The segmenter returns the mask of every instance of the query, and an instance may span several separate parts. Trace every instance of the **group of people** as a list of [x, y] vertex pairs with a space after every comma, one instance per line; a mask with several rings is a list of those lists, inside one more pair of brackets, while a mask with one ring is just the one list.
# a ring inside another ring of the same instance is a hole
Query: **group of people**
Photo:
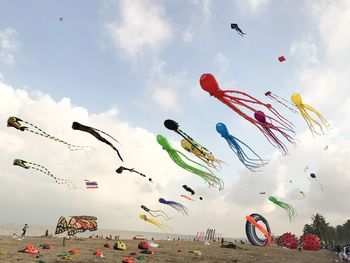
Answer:
[[[102, 235], [97, 235], [92, 234], [92, 235], [88, 237], [91, 239], [95, 239], [93, 238], [100, 239], [104, 239], [104, 236]], [[111, 234], [110, 235], [105, 237], [105, 239], [110, 240], [112, 240], [113, 238]], [[114, 239], [116, 240], [119, 240], [120, 239], [119, 236], [120, 235], [116, 235]]]

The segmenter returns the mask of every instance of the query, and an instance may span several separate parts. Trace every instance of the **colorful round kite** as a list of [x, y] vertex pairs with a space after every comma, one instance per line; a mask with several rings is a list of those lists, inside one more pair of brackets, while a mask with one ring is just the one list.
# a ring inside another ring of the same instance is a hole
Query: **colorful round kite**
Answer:
[[301, 238], [302, 243], [303, 245], [303, 249], [308, 250], [319, 250], [320, 248], [320, 238], [317, 236], [309, 233], [305, 233]]
[[[271, 238], [271, 232], [270, 227], [266, 219], [262, 216], [258, 214], [251, 214], [250, 216], [246, 216], [246, 220], [247, 219], [245, 228], [247, 237], [250, 243], [255, 246], [265, 246], [269, 245]], [[263, 239], [259, 238], [256, 232], [256, 228], [257, 228], [265, 235], [265, 239]], [[265, 227], [264, 227], [260, 224], [257, 223], [260, 221], [264, 222]]]
[[296, 249], [297, 247], [297, 243], [298, 241], [295, 235], [290, 232], [287, 232], [280, 236], [279, 241], [280, 246], [285, 247], [291, 249]]

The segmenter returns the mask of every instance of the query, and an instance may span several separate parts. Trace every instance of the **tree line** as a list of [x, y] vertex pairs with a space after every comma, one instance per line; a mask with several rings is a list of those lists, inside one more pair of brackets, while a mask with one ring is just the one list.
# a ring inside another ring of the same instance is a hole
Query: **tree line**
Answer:
[[306, 224], [303, 230], [304, 234], [309, 233], [316, 235], [327, 245], [341, 244], [345, 244], [350, 243], [350, 218], [342, 225], [337, 225], [336, 227], [330, 226], [323, 216], [317, 213], [317, 214], [311, 217], [312, 224]]

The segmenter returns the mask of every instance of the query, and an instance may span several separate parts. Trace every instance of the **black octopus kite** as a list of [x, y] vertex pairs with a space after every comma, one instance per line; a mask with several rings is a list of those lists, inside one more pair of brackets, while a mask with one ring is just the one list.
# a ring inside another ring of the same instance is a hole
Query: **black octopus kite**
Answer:
[[107, 140], [99, 134], [99, 132], [108, 136], [115, 141], [119, 143], [118, 141], [108, 134], [102, 131], [95, 128], [83, 125], [77, 122], [73, 122], [72, 127], [72, 129], [87, 132], [94, 136], [97, 139], [105, 143], [110, 146], [110, 147], [116, 151], [121, 161], [123, 161], [123, 160], [119, 152], [112, 143]]
[[247, 34], [245, 33], [239, 28], [238, 24], [235, 24], [231, 23], [231, 28], [237, 31], [238, 34], [243, 37], [243, 35]]

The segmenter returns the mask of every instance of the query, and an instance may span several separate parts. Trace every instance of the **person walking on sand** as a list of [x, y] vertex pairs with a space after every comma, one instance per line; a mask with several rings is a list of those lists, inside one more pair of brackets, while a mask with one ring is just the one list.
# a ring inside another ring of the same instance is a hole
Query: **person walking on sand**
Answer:
[[29, 228], [29, 225], [27, 224], [25, 224], [22, 230], [23, 232], [21, 236], [24, 237], [28, 228]]

